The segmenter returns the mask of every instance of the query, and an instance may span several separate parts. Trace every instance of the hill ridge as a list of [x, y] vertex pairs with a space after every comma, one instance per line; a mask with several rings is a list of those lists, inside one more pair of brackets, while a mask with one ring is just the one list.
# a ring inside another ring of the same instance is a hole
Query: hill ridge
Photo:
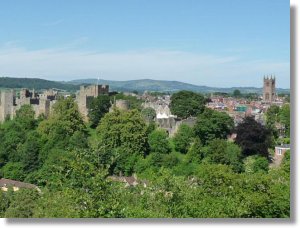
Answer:
[[[196, 92], [206, 93], [219, 92], [232, 93], [235, 89], [239, 89], [243, 93], [255, 93], [262, 94], [262, 88], [252, 87], [235, 87], [225, 88], [211, 87], [203, 85], [196, 85], [184, 82], [163, 80], [148, 79], [144, 79], [126, 80], [122, 81], [99, 79], [99, 84], [108, 84], [111, 91], [118, 91], [123, 92], [128, 91], [132, 91], [136, 90], [140, 92], [146, 91], [169, 92], [175, 92], [181, 90], [188, 90]], [[68, 81], [55, 81], [43, 79], [35, 77], [34, 78], [24, 77], [20, 78], [8, 77], [0, 77], [0, 88], [15, 88], [44, 89], [48, 89], [53, 88], [70, 91], [74, 91], [79, 90], [80, 85], [95, 84], [97, 83], [98, 79], [93, 78], [83, 79], [79, 79]], [[277, 93], [290, 93], [290, 89], [286, 89], [276, 88]]]

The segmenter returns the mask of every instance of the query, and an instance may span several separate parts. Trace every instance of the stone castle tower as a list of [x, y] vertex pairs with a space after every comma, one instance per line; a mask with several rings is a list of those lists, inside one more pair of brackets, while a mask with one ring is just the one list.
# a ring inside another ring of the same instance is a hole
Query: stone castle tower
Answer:
[[276, 96], [275, 89], [275, 76], [273, 79], [272, 75], [269, 79], [269, 76], [265, 77], [264, 75], [263, 95], [263, 101], [266, 102], [274, 102], [275, 100], [275, 94]]
[[13, 95], [14, 97], [14, 91], [12, 90], [8, 91], [6, 91], [0, 92], [0, 122], [2, 122], [7, 118], [11, 119], [14, 113], [14, 100]]
[[76, 98], [78, 105], [79, 110], [83, 117], [86, 122], [88, 119], [88, 108], [91, 98], [97, 97], [100, 95], [109, 94], [109, 86], [107, 85], [100, 85], [96, 84], [98, 85], [82, 86], [80, 86], [80, 90], [76, 97]]

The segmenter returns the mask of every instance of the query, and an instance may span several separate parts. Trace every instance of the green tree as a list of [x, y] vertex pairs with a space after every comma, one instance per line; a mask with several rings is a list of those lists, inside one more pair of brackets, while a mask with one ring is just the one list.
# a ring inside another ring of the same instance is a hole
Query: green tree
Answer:
[[288, 137], [290, 137], [290, 105], [288, 104], [286, 104], [282, 106], [279, 113], [279, 118], [281, 123], [284, 124], [285, 128], [285, 135]]
[[148, 123], [154, 120], [156, 116], [156, 113], [154, 109], [150, 107], [142, 109], [141, 113], [144, 118]]
[[13, 194], [13, 190], [11, 189], [8, 190], [10, 191], [6, 191], [6, 192], [1, 190], [0, 193], [0, 217], [3, 218], [5, 217], [5, 213], [8, 208], [9, 208], [11, 196]]
[[230, 165], [233, 167], [233, 171], [236, 172], [240, 172], [244, 171], [244, 169], [242, 159], [242, 151], [240, 147], [234, 143], [230, 142], [227, 141], [227, 144], [225, 152], [225, 157], [226, 163], [224, 164]]
[[242, 149], [242, 153], [244, 157], [252, 155], [260, 155], [267, 158], [269, 157], [268, 150], [268, 148], [270, 144], [270, 138], [271, 134], [269, 130], [265, 127], [256, 121], [251, 117], [246, 117], [236, 128], [237, 137], [236, 138], [236, 142]]
[[39, 155], [41, 148], [41, 143], [39, 134], [35, 131], [32, 131], [27, 135], [26, 140], [18, 149], [19, 152], [21, 157], [21, 161], [24, 166], [24, 172], [29, 173], [35, 170], [39, 167]]
[[204, 158], [204, 153], [202, 144], [200, 139], [197, 137], [198, 138], [194, 138], [194, 140], [186, 155], [185, 159], [187, 162], [191, 162], [200, 163], [203, 158]]
[[197, 121], [194, 127], [195, 134], [199, 137], [203, 145], [205, 145], [210, 141], [217, 138], [222, 139], [226, 139], [227, 135], [230, 133], [234, 126], [234, 124], [233, 120], [228, 114], [209, 109], [205, 109], [203, 113], [198, 116]]
[[276, 123], [277, 122], [279, 122], [279, 114], [280, 110], [279, 106], [273, 105], [271, 105], [268, 109], [266, 113], [266, 119], [267, 125], [272, 125]]
[[241, 157], [241, 149], [236, 145], [235, 144], [222, 139], [215, 139], [211, 141], [210, 141], [208, 145], [205, 149], [205, 158], [212, 163], [228, 165], [232, 166], [234, 171], [239, 172], [241, 172], [243, 168], [243, 165]]
[[265, 157], [259, 156], [255, 159], [254, 165], [253, 163], [253, 168], [254, 172], [262, 171], [264, 172], [268, 172], [269, 168], [269, 164], [268, 160]]
[[53, 110], [49, 118], [41, 122], [40, 123], [37, 129], [38, 132], [41, 136], [42, 141], [44, 142], [43, 149], [45, 154], [55, 146], [61, 148], [65, 148], [71, 146], [69, 141], [72, 136], [77, 132], [82, 132], [85, 139], [87, 139], [87, 130], [82, 118], [78, 110], [78, 107], [73, 98], [69, 97], [67, 98], [58, 100], [53, 106]]
[[279, 107], [275, 105], [271, 105], [268, 109], [266, 113], [266, 124], [267, 128], [271, 131], [273, 139], [273, 144], [274, 144], [276, 139], [278, 138], [279, 134], [279, 133], [276, 127], [276, 123], [280, 122], [279, 121], [279, 113], [280, 109]]
[[158, 130], [155, 130], [150, 134], [148, 138], [148, 142], [150, 147], [150, 152], [153, 153], [163, 154], [167, 154], [171, 152], [171, 149], [170, 144], [168, 140], [168, 135], [165, 130], [161, 129], [156, 129]]
[[14, 120], [10, 120], [3, 123], [0, 127], [0, 141], [1, 139], [0, 148], [0, 167], [4, 165], [6, 162], [10, 161], [15, 162], [19, 162], [21, 158], [20, 154], [18, 152], [18, 147], [25, 141], [26, 131], [19, 122], [18, 122]]
[[263, 172], [267, 173], [269, 169], [269, 164], [268, 160], [264, 157], [256, 155], [255, 155], [247, 157], [244, 161], [245, 169], [246, 174], [247, 173], [250, 173]]
[[240, 90], [237, 89], [233, 91], [233, 97], [237, 97], [235, 98], [241, 97], [242, 94], [241, 94]]
[[24, 165], [20, 162], [9, 162], [4, 166], [2, 167], [1, 172], [1, 176], [5, 177], [4, 178], [16, 180], [23, 181], [25, 177], [26, 174], [24, 172]]
[[10, 204], [5, 213], [5, 217], [8, 218], [30, 218], [33, 216], [34, 210], [36, 206], [36, 202], [39, 197], [39, 193], [36, 190], [32, 189], [20, 189], [12, 194], [12, 198]]
[[205, 99], [201, 94], [195, 93], [191, 91], [179, 91], [181, 92], [174, 93], [171, 97], [170, 109], [172, 113], [172, 114], [176, 115], [181, 118], [186, 118], [192, 116], [196, 116], [201, 113], [203, 112], [205, 105]]
[[22, 106], [21, 107], [21, 108], [16, 111], [16, 115], [15, 119], [21, 124], [24, 129], [34, 129], [36, 126], [37, 122], [35, 119], [35, 113], [31, 105], [27, 104]]
[[290, 175], [290, 150], [289, 150], [285, 152], [284, 157], [281, 164], [281, 168], [285, 171], [284, 172], [288, 174], [289, 177]]
[[177, 132], [173, 138], [174, 146], [175, 144], [175, 149], [179, 152], [186, 154], [193, 141], [194, 133], [193, 129], [187, 125], [185, 124], [181, 124]]
[[141, 115], [139, 111], [135, 110], [126, 111], [114, 110], [114, 111], [105, 115], [102, 119], [100, 123], [97, 128], [99, 146], [109, 150], [115, 149], [121, 147], [128, 149], [132, 153], [137, 153], [143, 155], [146, 153], [145, 149], [147, 142], [147, 126]]
[[[73, 217], [91, 218], [108, 217], [121, 217], [122, 213], [117, 200], [117, 188], [112, 189], [112, 185], [107, 179], [108, 172], [103, 168], [99, 168], [90, 162], [89, 154], [82, 150], [74, 150], [67, 153], [60, 162], [53, 165], [49, 175], [52, 176], [52, 183], [45, 185], [51, 191], [57, 191], [58, 193], [63, 192], [64, 199], [61, 202], [67, 202], [67, 207], [76, 207], [71, 210], [75, 213], [73, 215], [68, 212], [68, 216]], [[53, 208], [50, 212], [56, 209], [58, 205], [54, 202], [47, 203], [50, 197], [45, 197], [46, 202], [42, 202], [43, 207], [53, 206]], [[61, 214], [63, 209], [59, 208]], [[58, 199], [61, 197], [56, 197], [53, 199]], [[43, 217], [43, 213], [39, 216]], [[45, 210], [49, 212], [49, 209]], [[56, 213], [52, 213], [52, 215]]]
[[73, 189], [69, 188], [65, 188], [61, 190], [51, 190], [44, 187], [43, 193], [36, 203], [36, 207], [34, 208], [33, 217], [36, 218], [80, 218], [80, 211], [76, 201], [76, 197], [78, 197], [79, 192]]
[[93, 98], [89, 104], [88, 110], [89, 108], [88, 114], [89, 120], [91, 124], [91, 127], [94, 128], [98, 125], [102, 117], [108, 112], [111, 105], [110, 98], [109, 96], [105, 95], [100, 95], [99, 97]]

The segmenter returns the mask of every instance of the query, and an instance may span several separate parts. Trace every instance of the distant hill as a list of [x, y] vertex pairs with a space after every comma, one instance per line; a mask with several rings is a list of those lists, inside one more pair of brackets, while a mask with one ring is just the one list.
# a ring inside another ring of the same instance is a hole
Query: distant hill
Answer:
[[[262, 88], [250, 87], [240, 87], [222, 88], [202, 86], [195, 85], [176, 81], [153, 80], [149, 79], [132, 80], [124, 81], [116, 81], [99, 79], [99, 84], [107, 84], [110, 86], [110, 90], [125, 91], [132, 91], [136, 90], [140, 92], [147, 91], [173, 92], [181, 90], [188, 90], [196, 92], [206, 93], [217, 92], [232, 93], [236, 89], [240, 90], [243, 93], [255, 93], [262, 94]], [[93, 84], [97, 83], [97, 79], [80, 79], [78, 80], [73, 80], [66, 83], [77, 85], [84, 84]], [[290, 93], [290, 89], [282, 89], [278, 88], [276, 93]]]
[[26, 88], [39, 90], [44, 89], [49, 89], [54, 88], [60, 90], [75, 91], [79, 89], [79, 85], [75, 85], [68, 83], [59, 82], [46, 80], [37, 78], [16, 78], [4, 77], [0, 77], [0, 88]]
[[[106, 80], [100, 79], [98, 83], [101, 84], [108, 84], [110, 87], [110, 91], [133, 91], [135, 90], [141, 92], [147, 91], [168, 92], [174, 92], [182, 90], [188, 90], [196, 92], [207, 93], [217, 92], [232, 93], [235, 89], [239, 89], [243, 93], [255, 93], [262, 94], [262, 88], [248, 87], [241, 87], [221, 88], [195, 85], [176, 81], [153, 80], [149, 79], [132, 80], [124, 81], [118, 81]], [[54, 88], [56, 89], [69, 91], [73, 92], [79, 90], [80, 85], [96, 84], [98, 79], [83, 79], [68, 81], [69, 82], [61, 81], [62, 82], [46, 80], [37, 78], [20, 78], [0, 77], [0, 88], [26, 88], [33, 89], [33, 88], [37, 90]], [[276, 88], [277, 93], [290, 93], [290, 89], [284, 89]]]

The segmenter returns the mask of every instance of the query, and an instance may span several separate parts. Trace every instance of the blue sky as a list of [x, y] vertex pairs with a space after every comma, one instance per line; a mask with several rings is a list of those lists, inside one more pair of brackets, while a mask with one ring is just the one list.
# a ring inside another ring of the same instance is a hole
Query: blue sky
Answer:
[[0, 4], [0, 76], [24, 77], [38, 77], [53, 80], [68, 80], [82, 78], [99, 78], [114, 80], [123, 80], [145, 78], [168, 80], [176, 80], [201, 85], [229, 87], [233, 86], [252, 86], [261, 87], [263, 75], [271, 74], [276, 75], [278, 87], [289, 88], [290, 60], [289, 0], [283, 0], [161, 0], [110, 0], [38, 1], [28, 0], [24, 1], [2, 0]]

